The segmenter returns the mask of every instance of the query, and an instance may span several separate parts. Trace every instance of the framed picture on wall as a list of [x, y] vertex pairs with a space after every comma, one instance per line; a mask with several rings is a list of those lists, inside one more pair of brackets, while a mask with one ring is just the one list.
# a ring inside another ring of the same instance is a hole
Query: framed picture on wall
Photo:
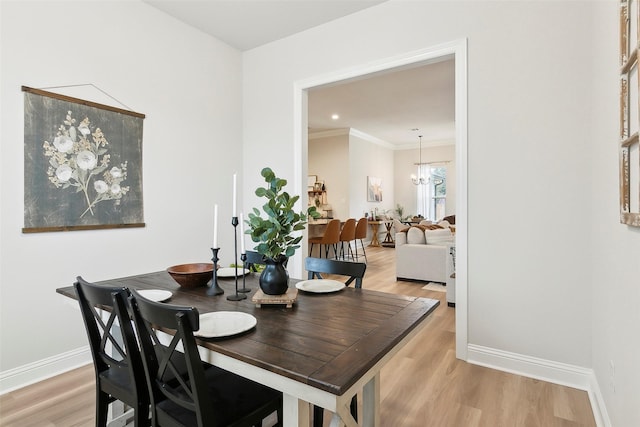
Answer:
[[24, 97], [24, 229], [24, 233], [112, 228], [144, 227], [142, 183], [142, 122], [145, 116], [138, 113], [32, 88], [23, 87]]
[[368, 176], [367, 179], [367, 201], [372, 202], [382, 202], [382, 182], [381, 178], [374, 177]]

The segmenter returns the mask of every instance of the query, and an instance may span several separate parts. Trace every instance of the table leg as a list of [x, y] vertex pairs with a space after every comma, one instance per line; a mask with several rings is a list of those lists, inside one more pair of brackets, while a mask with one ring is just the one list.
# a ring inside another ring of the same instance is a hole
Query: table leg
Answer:
[[391, 223], [385, 223], [386, 233], [384, 241], [386, 243], [394, 243], [393, 238], [392, 232], [391, 232], [393, 224]]
[[380, 427], [380, 374], [378, 373], [363, 387], [363, 425], [370, 427]]
[[372, 235], [371, 241], [369, 245], [370, 246], [375, 247], [379, 247], [380, 245], [378, 237], [379, 229], [379, 224], [369, 224], [371, 225]]
[[297, 397], [284, 393], [283, 396], [283, 418], [282, 427], [310, 427], [310, 416], [309, 403], [299, 399]]

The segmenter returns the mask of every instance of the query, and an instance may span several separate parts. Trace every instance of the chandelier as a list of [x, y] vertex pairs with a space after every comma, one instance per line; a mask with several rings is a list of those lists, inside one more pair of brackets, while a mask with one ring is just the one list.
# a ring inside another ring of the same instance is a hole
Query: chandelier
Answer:
[[[414, 185], [425, 185], [429, 183], [429, 177], [426, 178], [421, 175], [419, 177], [414, 174], [411, 175], [411, 180]], [[421, 141], [422, 135], [419, 135], [419, 155], [418, 172], [420, 173], [421, 168], [422, 164], [421, 155]]]

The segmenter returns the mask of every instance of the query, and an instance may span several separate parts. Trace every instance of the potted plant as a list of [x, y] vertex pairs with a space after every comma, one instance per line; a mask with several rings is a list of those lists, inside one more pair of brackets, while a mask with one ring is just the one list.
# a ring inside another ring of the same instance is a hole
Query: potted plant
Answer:
[[255, 250], [262, 255], [266, 266], [260, 277], [260, 286], [265, 294], [274, 295], [280, 295], [287, 292], [289, 277], [285, 267], [288, 258], [292, 256], [299, 247], [302, 236], [295, 232], [303, 231], [308, 217], [319, 218], [320, 214], [316, 210], [315, 206], [310, 206], [306, 212], [294, 212], [294, 206], [301, 196], [292, 196], [282, 189], [287, 185], [287, 180], [278, 178], [270, 168], [266, 167], [260, 172], [268, 186], [255, 189], [256, 196], [267, 198], [266, 202], [262, 207], [265, 218], [261, 217], [261, 213], [257, 208], [253, 208], [253, 212], [249, 212], [247, 221], [248, 229], [245, 233], [250, 235], [253, 242], [257, 243]]

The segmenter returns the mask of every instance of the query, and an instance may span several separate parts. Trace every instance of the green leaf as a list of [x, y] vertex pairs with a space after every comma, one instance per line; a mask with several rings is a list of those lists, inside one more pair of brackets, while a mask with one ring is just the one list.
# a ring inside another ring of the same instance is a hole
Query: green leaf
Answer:
[[274, 173], [270, 168], [266, 167], [262, 169], [261, 174], [264, 177], [266, 182], [270, 182], [271, 181], [275, 178], [275, 174]]

